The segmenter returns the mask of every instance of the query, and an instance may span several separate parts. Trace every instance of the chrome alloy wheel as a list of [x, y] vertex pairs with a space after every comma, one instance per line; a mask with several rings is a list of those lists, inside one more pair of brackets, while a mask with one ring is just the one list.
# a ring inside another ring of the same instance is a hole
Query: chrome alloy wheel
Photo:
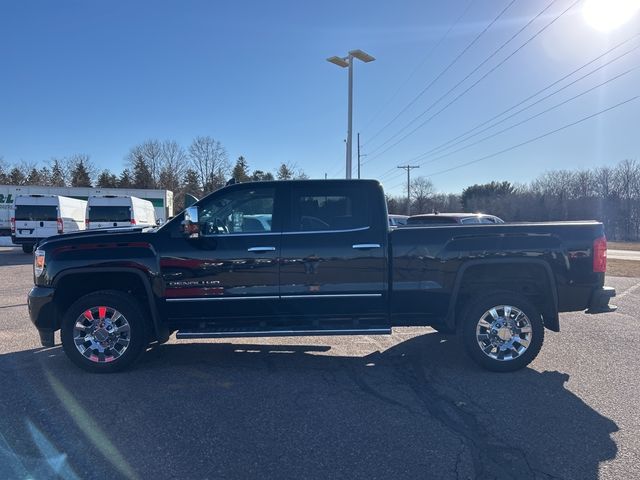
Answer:
[[514, 360], [524, 354], [532, 341], [532, 327], [529, 319], [519, 308], [508, 305], [500, 305], [490, 309], [482, 315], [476, 326], [476, 336], [477, 342], [484, 354], [495, 360], [502, 361]]
[[124, 354], [130, 344], [131, 328], [124, 315], [111, 307], [97, 306], [86, 310], [77, 319], [73, 331], [74, 343], [79, 352], [90, 361], [97, 363], [107, 363], [116, 360]]

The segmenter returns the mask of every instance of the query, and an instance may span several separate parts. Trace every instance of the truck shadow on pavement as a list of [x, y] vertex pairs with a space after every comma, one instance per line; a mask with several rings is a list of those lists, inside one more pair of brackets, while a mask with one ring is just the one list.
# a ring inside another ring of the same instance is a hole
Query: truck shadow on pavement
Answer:
[[565, 388], [569, 375], [528, 369], [507, 375], [482, 371], [466, 359], [455, 340], [432, 332], [400, 343], [385, 351], [359, 356], [335, 356], [326, 345], [294, 345], [259, 343], [169, 344], [150, 350], [132, 371], [110, 375], [91, 375], [79, 370], [66, 359], [60, 347], [19, 352], [0, 356], [0, 478], [24, 477], [24, 471], [37, 478], [60, 476], [64, 478], [243, 478], [260, 476], [266, 478], [567, 478], [596, 479], [600, 463], [615, 457], [618, 449], [610, 436], [618, 427]]

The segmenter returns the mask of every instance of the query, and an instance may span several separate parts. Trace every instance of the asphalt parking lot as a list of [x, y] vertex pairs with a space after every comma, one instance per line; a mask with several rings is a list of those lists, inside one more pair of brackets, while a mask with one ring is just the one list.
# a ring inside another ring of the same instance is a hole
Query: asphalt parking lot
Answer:
[[546, 332], [545, 347], [530, 368], [510, 374], [484, 372], [464, 356], [454, 337], [441, 335], [428, 328], [397, 329], [392, 336], [288, 338], [175, 342], [148, 351], [133, 370], [113, 375], [91, 375], [76, 368], [65, 357], [60, 347], [41, 348], [27, 314], [26, 294], [31, 284], [31, 257], [14, 248], [0, 247], [0, 478], [390, 478], [460, 479], [465, 478], [530, 478], [603, 479], [639, 478], [640, 450], [640, 389], [636, 374], [640, 369], [640, 278], [609, 278], [607, 283], [617, 288], [619, 312], [604, 315], [562, 314], [562, 333]]

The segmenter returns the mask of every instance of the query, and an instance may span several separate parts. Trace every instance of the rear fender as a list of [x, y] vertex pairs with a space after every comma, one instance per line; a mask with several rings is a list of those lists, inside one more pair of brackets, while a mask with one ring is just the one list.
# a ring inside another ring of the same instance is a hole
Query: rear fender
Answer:
[[544, 315], [544, 326], [551, 331], [559, 332], [558, 297], [555, 278], [549, 264], [543, 260], [535, 259], [481, 259], [479, 260], [472, 260], [465, 263], [460, 267], [455, 280], [446, 320], [446, 325], [451, 329], [455, 329], [457, 316], [461, 313], [458, 310], [458, 302], [465, 273], [469, 268], [477, 266], [496, 265], [530, 265], [542, 268], [546, 275], [548, 282], [545, 288], [547, 291], [543, 293], [551, 299], [551, 311]]

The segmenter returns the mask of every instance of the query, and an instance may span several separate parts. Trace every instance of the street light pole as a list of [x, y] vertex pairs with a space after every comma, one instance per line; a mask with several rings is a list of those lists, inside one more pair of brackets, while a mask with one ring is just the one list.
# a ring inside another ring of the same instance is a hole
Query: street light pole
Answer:
[[353, 102], [353, 56], [350, 51], [347, 58], [348, 64], [348, 124], [347, 141], [346, 164], [346, 179], [352, 179], [352, 124]]
[[348, 67], [348, 126], [346, 152], [345, 179], [352, 179], [352, 128], [353, 106], [353, 60], [356, 58], [366, 63], [376, 60], [375, 58], [360, 49], [349, 51], [347, 57], [342, 57], [334, 56], [327, 59], [327, 61], [343, 68]]

